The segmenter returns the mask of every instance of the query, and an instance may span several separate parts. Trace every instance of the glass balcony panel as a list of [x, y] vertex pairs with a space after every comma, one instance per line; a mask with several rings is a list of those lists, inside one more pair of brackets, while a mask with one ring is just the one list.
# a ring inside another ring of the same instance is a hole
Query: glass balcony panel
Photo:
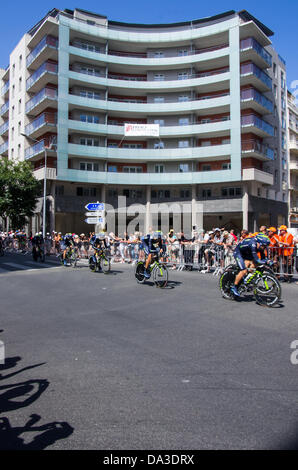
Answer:
[[9, 122], [8, 121], [4, 123], [0, 126], [0, 135], [1, 135], [8, 130], [9, 126]]
[[36, 95], [26, 103], [26, 113], [30, 112], [33, 108], [43, 100], [47, 98], [50, 99], [57, 100], [58, 94], [57, 89], [48, 88], [44, 88]]
[[0, 115], [4, 114], [8, 109], [9, 111], [9, 101], [7, 101], [7, 102], [3, 104], [0, 110]]
[[0, 154], [2, 154], [8, 150], [8, 142], [4, 142], [1, 146], [0, 144]]
[[263, 95], [253, 88], [251, 88], [247, 89], [241, 90], [241, 100], [244, 101], [253, 99], [253, 100], [257, 102], [261, 105], [265, 107], [268, 111], [273, 112], [274, 108], [273, 107], [273, 103]]
[[48, 36], [44, 36], [44, 37], [39, 43], [29, 54], [26, 59], [26, 64], [28, 68], [33, 61], [40, 53], [44, 48], [48, 46], [53, 48], [58, 49], [58, 40], [57, 38], [53, 36], [47, 35]]
[[58, 72], [58, 64], [50, 62], [45, 62], [27, 79], [26, 84], [26, 89], [28, 90], [43, 74], [47, 72], [55, 74], [59, 73]]
[[250, 140], [246, 141], [242, 141], [242, 152], [246, 153], [247, 152], [256, 152], [267, 156], [270, 160], [274, 160], [274, 151], [272, 148], [268, 147], [268, 145], [260, 143], [261, 142], [253, 140]]
[[246, 64], [242, 64], [240, 68], [241, 77], [242, 76], [252, 74], [253, 74], [258, 78], [271, 89], [272, 87], [272, 82], [271, 78], [258, 67], [254, 64], [252, 63], [248, 63]]
[[44, 139], [43, 141], [42, 139], [41, 141], [25, 149], [25, 159], [28, 159], [37, 154], [43, 151], [44, 151], [45, 143]]
[[6, 82], [6, 84], [2, 87], [1, 92], [1, 96], [2, 96], [8, 91], [9, 87], [9, 82], [10, 81]]
[[46, 124], [55, 126], [57, 122], [57, 114], [55, 113], [44, 113], [36, 119], [25, 127], [25, 131], [26, 135], [29, 135], [37, 129]]
[[272, 64], [272, 58], [270, 54], [253, 38], [247, 38], [240, 41], [240, 50], [242, 51], [244, 50], [253, 48], [267, 63], [271, 68]]
[[241, 125], [244, 126], [253, 126], [257, 127], [272, 136], [274, 136], [274, 130], [272, 126], [271, 125], [255, 115], [243, 115], [245, 116], [241, 116]]

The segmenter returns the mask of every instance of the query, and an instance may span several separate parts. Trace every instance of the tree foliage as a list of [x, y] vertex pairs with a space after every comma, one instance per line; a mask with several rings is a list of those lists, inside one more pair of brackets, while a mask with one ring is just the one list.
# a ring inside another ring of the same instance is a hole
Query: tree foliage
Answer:
[[26, 223], [28, 218], [32, 216], [36, 205], [37, 199], [41, 194], [41, 186], [39, 181], [34, 177], [31, 164], [25, 161], [16, 162], [6, 159], [2, 159], [0, 162], [0, 217], [10, 217], [12, 227], [16, 228], [20, 228]]

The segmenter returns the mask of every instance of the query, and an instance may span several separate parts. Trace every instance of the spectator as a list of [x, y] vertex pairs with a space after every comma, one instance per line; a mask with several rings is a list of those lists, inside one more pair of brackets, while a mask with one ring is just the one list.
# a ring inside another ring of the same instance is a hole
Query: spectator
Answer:
[[294, 262], [293, 253], [294, 252], [293, 235], [287, 231], [287, 226], [281, 225], [279, 228], [279, 245], [282, 249], [280, 250], [281, 252], [283, 269], [284, 279], [285, 282], [291, 282]]

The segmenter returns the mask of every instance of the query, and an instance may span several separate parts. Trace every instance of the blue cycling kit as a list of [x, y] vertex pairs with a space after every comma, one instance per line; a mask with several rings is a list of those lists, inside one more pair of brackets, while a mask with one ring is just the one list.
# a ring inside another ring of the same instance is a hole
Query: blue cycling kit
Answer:
[[151, 253], [155, 254], [158, 253], [163, 246], [163, 242], [161, 238], [155, 238], [148, 234], [147, 236], [141, 237], [142, 245], [143, 250], [145, 251], [146, 255], [149, 255]]
[[257, 241], [254, 237], [252, 238], [246, 238], [239, 243], [236, 247], [234, 251], [234, 257], [240, 269], [242, 270], [246, 269], [244, 260], [254, 261], [255, 264], [265, 264], [267, 260], [261, 251], [262, 259], [259, 258], [257, 254]]

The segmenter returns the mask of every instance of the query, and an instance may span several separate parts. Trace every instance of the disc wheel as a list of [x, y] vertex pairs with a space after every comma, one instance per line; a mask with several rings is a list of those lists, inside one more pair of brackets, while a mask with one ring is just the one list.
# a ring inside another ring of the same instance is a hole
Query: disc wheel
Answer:
[[264, 274], [263, 276], [258, 278], [255, 282], [254, 293], [256, 300], [258, 304], [263, 305], [270, 307], [274, 306], [280, 301], [281, 297], [281, 287], [279, 281], [273, 276], [269, 274]]
[[219, 283], [219, 287], [222, 295], [224, 299], [232, 300], [234, 299], [234, 295], [231, 291], [231, 287], [234, 285], [235, 275], [232, 271], [228, 270], [223, 273], [220, 278]]
[[166, 266], [161, 264], [159, 265], [154, 267], [152, 275], [153, 280], [156, 286], [157, 287], [164, 288], [167, 286], [168, 280], [168, 271]]
[[136, 266], [135, 272], [135, 276], [138, 283], [143, 284], [145, 282], [144, 269], [144, 263], [142, 262], [138, 262]]
[[101, 269], [104, 274], [108, 274], [110, 271], [110, 260], [105, 257], [102, 257], [100, 261], [100, 265]]

